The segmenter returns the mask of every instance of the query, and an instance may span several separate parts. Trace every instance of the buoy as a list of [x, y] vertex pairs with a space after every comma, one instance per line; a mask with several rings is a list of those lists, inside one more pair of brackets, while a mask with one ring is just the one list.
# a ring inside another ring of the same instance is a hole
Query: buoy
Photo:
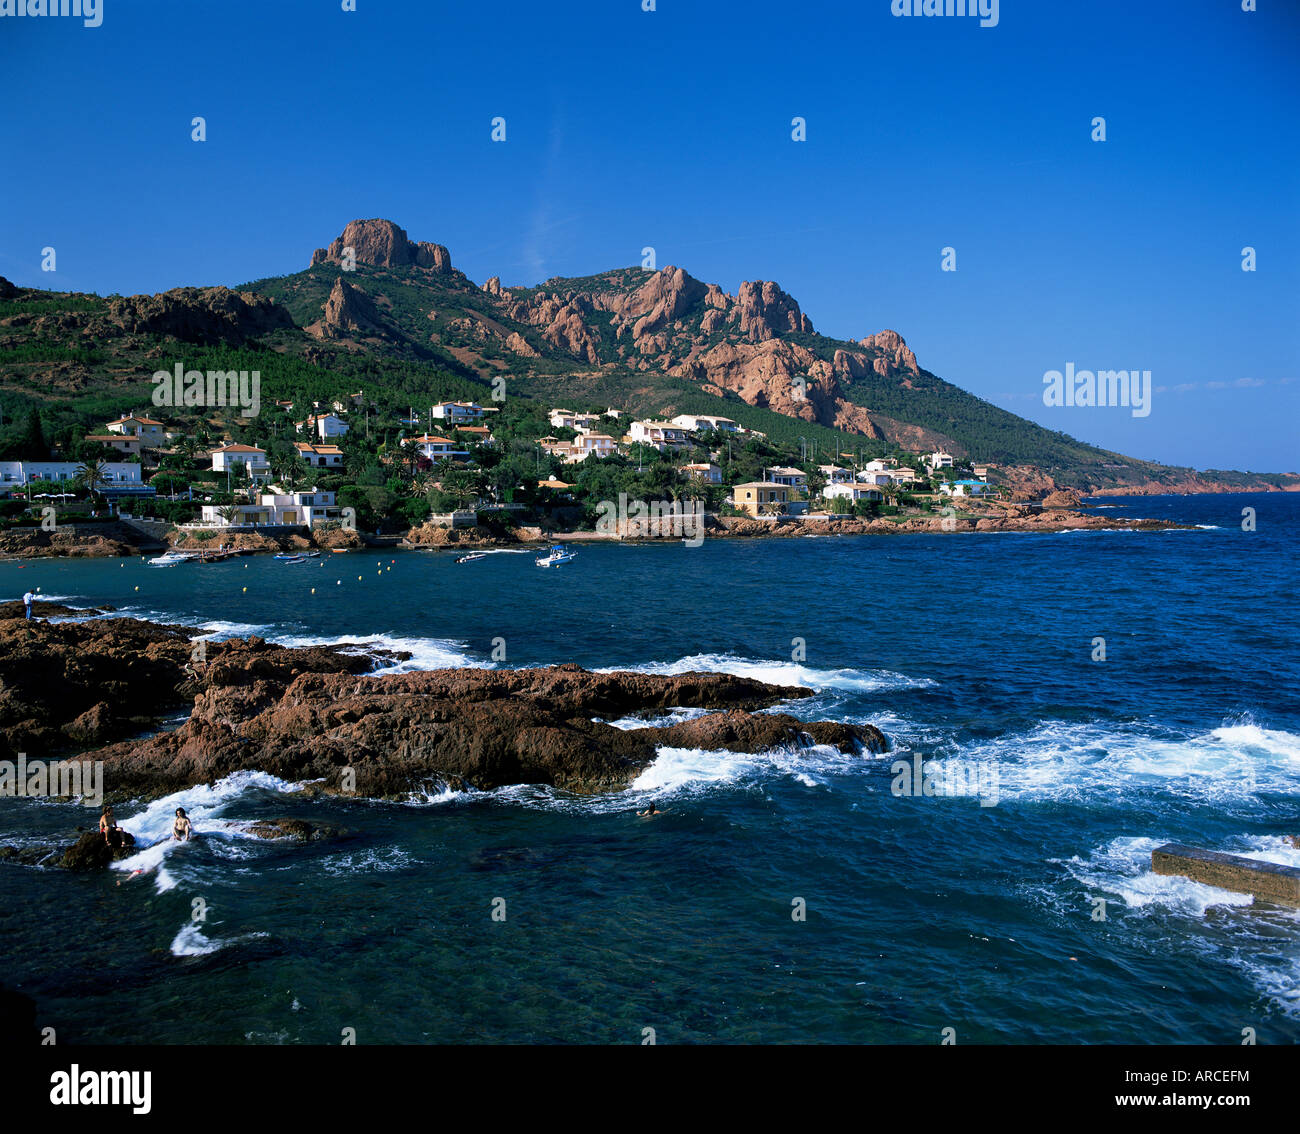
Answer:
[[313, 586], [313, 588], [311, 588], [311, 594], [313, 594], [313, 596], [316, 592], [316, 590]]
[[242, 588], [242, 593], [246, 593], [247, 589], [246, 585], [245, 587]]
[[358, 576], [357, 579], [358, 581], [362, 581], [362, 576]]
[[134, 588], [134, 590], [138, 592], [139, 588], [139, 587], [137, 584]]
[[341, 585], [341, 580], [337, 580], [336, 583], [336, 585]]

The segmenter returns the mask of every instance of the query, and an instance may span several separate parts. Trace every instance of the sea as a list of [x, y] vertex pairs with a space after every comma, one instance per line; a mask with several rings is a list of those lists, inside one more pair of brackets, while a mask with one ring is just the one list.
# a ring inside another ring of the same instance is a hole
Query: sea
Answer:
[[[750, 755], [666, 748], [627, 791], [588, 798], [533, 785], [478, 793], [427, 783], [402, 802], [306, 798], [299, 786], [256, 771], [115, 810], [144, 849], [100, 875], [0, 863], [1, 982], [35, 1000], [38, 1023], [61, 1043], [195, 1044], [482, 1043], [1223, 1044], [1300, 1042], [1300, 914], [1151, 869], [1151, 851], [1169, 840], [1300, 867], [1287, 836], [1300, 835], [1300, 617], [1296, 604], [1300, 495], [1274, 494], [1097, 499], [1100, 516], [1168, 518], [1189, 529], [720, 540], [703, 545], [579, 545], [572, 563], [542, 570], [530, 552], [502, 551], [460, 566], [448, 552], [368, 550], [292, 564], [254, 556], [208, 566], [153, 567], [140, 559], [0, 563], [0, 592], [194, 626], [211, 639], [242, 636], [410, 653], [390, 670], [558, 664], [654, 673], [726, 672], [816, 692], [777, 708], [802, 718], [874, 723], [890, 740], [887, 754], [845, 754], [817, 746]], [[0, 846], [69, 842], [98, 815], [77, 802], [0, 799]], [[344, 830], [340, 837], [299, 844], [254, 838], [250, 823], [286, 814]], [[202, 840], [163, 844], [176, 805], [186, 807]]]

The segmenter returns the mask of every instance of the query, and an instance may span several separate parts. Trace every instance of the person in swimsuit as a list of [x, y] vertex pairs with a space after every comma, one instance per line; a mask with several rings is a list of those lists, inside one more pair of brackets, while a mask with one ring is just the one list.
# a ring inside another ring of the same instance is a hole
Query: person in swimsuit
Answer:
[[660, 813], [656, 806], [652, 801], [647, 809], [636, 813], [640, 817], [650, 817]]
[[99, 826], [100, 831], [104, 836], [107, 843], [111, 848], [120, 848], [123, 844], [121, 827], [117, 826], [111, 806], [105, 806], [101, 815]]
[[174, 841], [187, 841], [193, 836], [193, 828], [190, 820], [183, 808], [177, 807], [172, 832]]

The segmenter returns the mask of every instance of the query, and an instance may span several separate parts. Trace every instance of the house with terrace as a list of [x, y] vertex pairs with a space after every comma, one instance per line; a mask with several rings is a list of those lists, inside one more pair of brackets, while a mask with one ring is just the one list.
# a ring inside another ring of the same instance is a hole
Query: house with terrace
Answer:
[[343, 468], [343, 452], [338, 446], [324, 444], [311, 444], [303, 442], [295, 442], [294, 448], [298, 456], [302, 458], [308, 466], [319, 468]]
[[827, 499], [845, 501], [852, 503], [866, 502], [873, 503], [879, 503], [883, 501], [884, 497], [880, 489], [868, 484], [858, 483], [840, 483], [838, 484], [829, 484], [822, 490], [822, 496]]

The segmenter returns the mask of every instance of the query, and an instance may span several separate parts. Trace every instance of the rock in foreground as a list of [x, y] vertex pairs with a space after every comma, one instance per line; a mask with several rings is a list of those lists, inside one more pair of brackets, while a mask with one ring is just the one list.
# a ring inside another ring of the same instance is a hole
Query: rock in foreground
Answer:
[[[724, 674], [651, 675], [636, 673], [592, 673], [573, 665], [518, 670], [456, 669], [381, 675], [293, 671], [289, 650], [277, 653], [274, 666], [252, 653], [231, 652], [210, 668], [189, 720], [179, 729], [136, 742], [113, 745], [83, 757], [105, 761], [104, 784], [111, 795], [157, 795], [216, 780], [242, 770], [260, 770], [290, 781], [315, 781], [319, 791], [392, 798], [438, 784], [486, 790], [517, 783], [547, 784], [583, 794], [624, 788], [655, 759], [659, 746], [718, 748], [752, 753], [775, 747], [828, 743], [847, 751], [886, 749], [885, 737], [869, 726], [802, 722], [791, 716], [753, 711], [811, 695], [811, 690], [777, 686]], [[654, 714], [678, 707], [724, 710], [670, 726], [621, 729], [603, 721], [638, 714]]]

